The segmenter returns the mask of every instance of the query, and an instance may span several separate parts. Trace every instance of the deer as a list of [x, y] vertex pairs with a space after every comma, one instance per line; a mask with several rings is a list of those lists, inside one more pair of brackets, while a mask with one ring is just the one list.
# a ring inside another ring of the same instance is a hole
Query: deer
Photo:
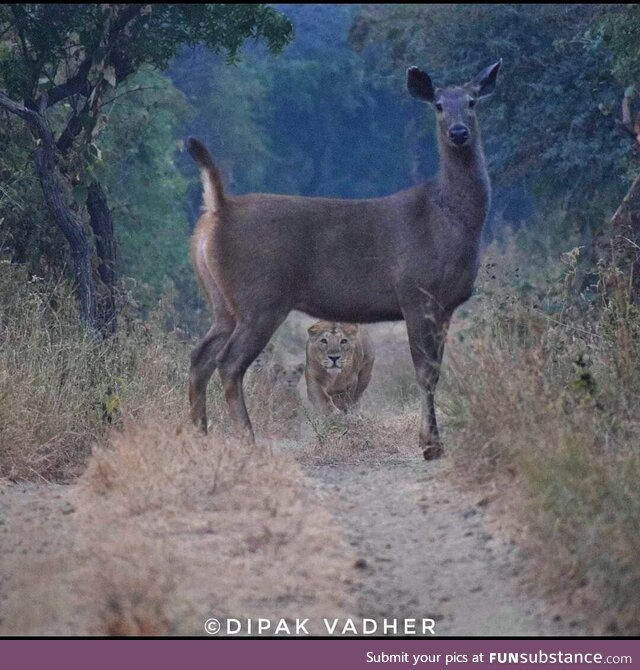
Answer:
[[421, 403], [418, 443], [426, 461], [438, 458], [445, 453], [436, 420], [435, 396], [449, 323], [455, 309], [471, 297], [479, 267], [481, 234], [490, 209], [491, 190], [476, 112], [476, 103], [493, 94], [502, 58], [461, 86], [436, 87], [428, 73], [413, 65], [406, 70], [406, 88], [415, 99], [434, 107], [440, 167], [437, 175], [416, 186], [380, 198], [344, 199], [258, 193], [234, 196], [225, 191], [220, 173], [205, 145], [189, 136], [185, 146], [199, 167], [203, 186], [203, 208], [191, 239], [191, 254], [195, 272], [208, 298], [213, 316], [213, 324], [191, 353], [189, 380], [190, 415], [194, 424], [207, 434], [206, 387], [217, 368], [234, 430], [243, 441], [254, 446], [255, 438], [243, 395], [243, 375], [291, 310], [298, 310], [316, 318], [334, 322], [363, 323], [405, 320]]

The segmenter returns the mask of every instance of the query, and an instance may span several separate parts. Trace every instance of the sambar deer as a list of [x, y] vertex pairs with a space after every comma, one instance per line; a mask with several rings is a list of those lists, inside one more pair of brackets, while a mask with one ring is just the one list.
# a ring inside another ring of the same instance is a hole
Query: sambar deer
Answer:
[[383, 197], [368, 199], [338, 199], [267, 194], [229, 195], [223, 189], [221, 176], [205, 146], [192, 137], [186, 141], [189, 152], [200, 168], [204, 191], [203, 211], [192, 238], [192, 261], [210, 301], [214, 319], [212, 327], [192, 352], [189, 391], [192, 420], [207, 433], [206, 388], [213, 371], [218, 368], [234, 428], [251, 444], [255, 439], [245, 404], [242, 385], [244, 373], [291, 310], [299, 310], [321, 320], [358, 323], [405, 320], [422, 403], [419, 443], [427, 460], [439, 457], [443, 451], [436, 420], [434, 398], [449, 321], [454, 309], [470, 297], [478, 270], [481, 233], [490, 205], [490, 186], [475, 110], [476, 102], [493, 93], [501, 59], [461, 86], [436, 88], [428, 74], [414, 66], [407, 69], [407, 87], [412, 96], [435, 107], [440, 166], [438, 176], [420, 185]]

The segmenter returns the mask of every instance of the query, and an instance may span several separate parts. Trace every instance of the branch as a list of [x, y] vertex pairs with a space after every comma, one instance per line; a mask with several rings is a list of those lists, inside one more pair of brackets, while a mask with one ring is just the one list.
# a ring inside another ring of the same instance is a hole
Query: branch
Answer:
[[[91, 92], [91, 87], [87, 79], [95, 57], [95, 53], [88, 53], [85, 59], [79, 67], [77, 72], [72, 78], [48, 91], [49, 106], [52, 106], [64, 99], [71, 96], [80, 94], [88, 98]], [[108, 54], [118, 37], [130, 21], [134, 19], [145, 7], [141, 4], [134, 4], [125, 6], [108, 30], [102, 41]], [[40, 106], [39, 101], [35, 104]]]
[[103, 107], [105, 107], [113, 102], [118, 99], [129, 94], [140, 92], [144, 92], [154, 90], [166, 90], [166, 87], [158, 86], [138, 86], [138, 87], [131, 89], [126, 90], [122, 92], [107, 100], [103, 100]]
[[53, 219], [67, 240], [70, 248], [73, 261], [76, 282], [79, 294], [81, 315], [87, 324], [93, 329], [97, 329], [96, 316], [96, 293], [91, 262], [91, 248], [80, 219], [65, 203], [64, 188], [56, 167], [56, 149], [52, 134], [44, 114], [47, 104], [46, 94], [41, 100], [40, 112], [29, 109], [23, 105], [12, 100], [4, 93], [0, 91], [0, 107], [25, 120], [34, 132], [39, 136], [41, 141], [35, 152], [35, 166], [48, 209]]
[[[96, 56], [95, 52], [87, 55], [76, 74], [67, 82], [49, 91], [49, 104], [52, 105], [71, 95], [80, 94], [87, 98], [86, 102], [81, 111], [73, 113], [57, 142], [57, 149], [64, 155], [71, 147], [75, 139], [82, 129], [82, 125], [79, 118], [81, 114], [90, 111], [90, 102], [92, 94], [96, 93], [94, 105], [97, 101], [103, 88], [101, 78], [93, 87], [88, 80], [89, 72]], [[109, 54], [115, 45], [119, 36], [126, 26], [140, 14], [145, 6], [141, 4], [132, 4], [124, 7], [107, 30], [101, 41], [101, 47], [105, 50], [104, 63], [108, 58]]]
[[50, 132], [40, 113], [28, 108], [21, 104], [16, 102], [7, 96], [4, 92], [0, 91], [0, 107], [13, 114], [21, 118], [37, 130], [41, 137], [43, 137]]
[[[79, 67], [78, 72], [70, 79], [63, 84], [61, 84], [48, 91], [48, 104], [52, 106], [64, 99], [70, 96], [80, 94], [88, 97], [90, 90], [90, 86], [87, 79], [92, 64], [92, 60], [89, 56]], [[40, 97], [37, 103], [39, 106]]]
[[615, 122], [616, 127], [622, 132], [626, 134], [635, 142], [636, 140], [636, 134], [631, 126], [626, 124], [625, 122], [619, 119], [616, 119]]
[[60, 135], [56, 144], [59, 152], [63, 155], [70, 149], [75, 139], [82, 129], [82, 124], [80, 120], [81, 115], [85, 113], [89, 110], [88, 98], [79, 114], [75, 111], [71, 116], [66, 126]]
[[106, 37], [107, 44], [115, 42], [119, 33], [125, 28], [128, 23], [141, 13], [145, 6], [144, 4], [128, 4], [120, 12], [111, 26]]
[[634, 85], [626, 87], [622, 101], [622, 120], [616, 119], [616, 127], [623, 132], [627, 134], [634, 144], [640, 145], [640, 113], [636, 119], [635, 126], [632, 114], [632, 100], [637, 96], [638, 88]]

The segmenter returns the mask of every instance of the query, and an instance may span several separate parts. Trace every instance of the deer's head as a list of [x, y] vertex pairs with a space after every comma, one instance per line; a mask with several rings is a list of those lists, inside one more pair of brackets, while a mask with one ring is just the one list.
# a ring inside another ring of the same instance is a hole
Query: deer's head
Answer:
[[444, 88], [436, 88], [428, 74], [415, 66], [408, 68], [407, 73], [407, 87], [411, 95], [424, 102], [432, 104], [436, 111], [438, 134], [449, 146], [460, 147], [472, 144], [477, 136], [477, 124], [475, 112], [476, 102], [490, 95], [494, 91], [498, 72], [502, 62], [501, 58], [499, 61], [483, 70], [473, 79], [464, 85]]

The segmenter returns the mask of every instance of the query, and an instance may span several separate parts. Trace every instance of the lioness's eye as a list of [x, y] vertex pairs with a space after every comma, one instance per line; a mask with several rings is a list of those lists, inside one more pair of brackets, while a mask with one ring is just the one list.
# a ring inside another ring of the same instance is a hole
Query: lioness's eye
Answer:
[[341, 342], [341, 344], [348, 344], [348, 340], [346, 339], [342, 339]]
[[437, 102], [438, 103], [435, 103], [436, 110], [439, 112], [441, 112], [443, 111], [443, 107], [441, 103]]
[[469, 108], [472, 109], [475, 107], [476, 101], [475, 99], [470, 99], [469, 102]]
[[319, 341], [324, 344], [328, 344], [328, 342], [326, 338], [323, 338]]

